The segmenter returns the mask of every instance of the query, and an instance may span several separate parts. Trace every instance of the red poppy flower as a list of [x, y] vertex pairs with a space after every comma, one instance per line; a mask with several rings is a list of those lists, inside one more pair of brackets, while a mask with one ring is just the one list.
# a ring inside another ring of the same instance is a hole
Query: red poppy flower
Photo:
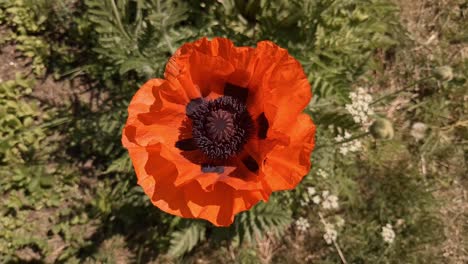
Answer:
[[138, 182], [155, 206], [168, 213], [187, 218], [203, 218], [218, 226], [227, 226], [232, 223], [236, 214], [249, 209], [261, 200], [267, 201], [273, 191], [293, 189], [310, 170], [310, 155], [314, 145], [315, 127], [309, 116], [301, 112], [311, 99], [311, 89], [300, 63], [289, 55], [287, 51], [268, 41], [259, 42], [256, 47], [235, 47], [230, 40], [221, 38], [211, 40], [203, 39], [183, 45], [167, 63], [164, 79], [153, 79], [144, 84], [134, 96], [128, 108], [129, 117], [123, 131], [122, 142], [128, 150], [138, 178]]

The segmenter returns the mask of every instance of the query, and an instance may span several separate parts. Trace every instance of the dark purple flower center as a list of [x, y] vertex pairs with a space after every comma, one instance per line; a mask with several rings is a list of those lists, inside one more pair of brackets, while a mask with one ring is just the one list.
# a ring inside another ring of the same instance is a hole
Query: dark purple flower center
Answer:
[[[214, 100], [210, 100], [202, 98], [192, 99], [186, 108], [186, 114], [189, 119], [185, 123], [180, 129], [179, 140], [175, 143], [175, 147], [181, 150], [181, 154], [195, 164], [199, 164], [202, 172], [207, 173], [223, 173], [225, 166], [232, 164], [230, 158], [240, 153], [246, 143], [252, 136], [256, 136], [258, 139], [263, 140], [267, 138], [269, 127], [269, 123], [266, 117], [265, 113], [261, 113], [254, 121], [247, 110], [246, 104], [249, 94], [249, 90], [245, 88], [228, 83], [226, 83], [224, 89], [224, 95]], [[242, 163], [249, 171], [256, 173], [259, 169], [259, 165], [255, 159], [250, 155], [238, 155]], [[203, 155], [199, 156], [196, 151], [200, 151]], [[191, 133], [191, 137], [187, 136]]]
[[233, 120], [233, 114], [227, 111], [219, 109], [210, 113], [206, 120], [207, 121], [206, 126], [209, 137], [216, 141], [220, 141], [229, 139], [235, 132]]
[[248, 112], [244, 102], [232, 96], [223, 96], [213, 100], [205, 100], [200, 98], [191, 101], [187, 107], [186, 114], [192, 121], [192, 134], [195, 145], [209, 158], [213, 160], [225, 160], [239, 153], [251, 135], [254, 127], [252, 118]]

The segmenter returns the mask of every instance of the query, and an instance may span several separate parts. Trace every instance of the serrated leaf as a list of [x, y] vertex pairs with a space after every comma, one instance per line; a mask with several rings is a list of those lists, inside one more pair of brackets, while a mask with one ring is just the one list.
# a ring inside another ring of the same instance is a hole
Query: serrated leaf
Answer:
[[259, 204], [249, 211], [240, 214], [236, 219], [234, 227], [240, 242], [255, 243], [255, 238], [259, 237], [268, 232], [279, 236], [291, 222], [291, 212], [283, 208], [273, 201], [266, 203], [261, 203]]
[[187, 253], [191, 251], [199, 242], [205, 240], [205, 236], [206, 228], [203, 224], [199, 223], [194, 223], [189, 226], [179, 231], [177, 231], [172, 234], [171, 245], [168, 252], [171, 256], [178, 257], [182, 256]]

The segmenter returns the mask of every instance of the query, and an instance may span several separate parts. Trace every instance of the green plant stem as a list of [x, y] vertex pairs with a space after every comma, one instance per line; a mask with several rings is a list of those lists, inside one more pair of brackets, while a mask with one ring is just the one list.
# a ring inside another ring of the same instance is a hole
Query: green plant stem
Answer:
[[311, 109], [309, 110], [320, 108], [326, 106], [334, 104], [332, 102], [328, 102], [326, 103], [325, 103], [313, 105], [307, 108]]
[[114, 0], [112, 0], [110, 1], [113, 9], [113, 11], [117, 21], [117, 24], [119, 28], [128, 40], [131, 40], [130, 36], [128, 34], [124, 28], [121, 22], [121, 18], [120, 18], [118, 10]]
[[383, 96], [377, 99], [370, 103], [370, 105], [373, 105], [386, 99], [389, 97], [394, 96], [406, 90], [415, 86], [423, 81], [433, 78], [433, 76], [429, 76], [415, 81], [412, 83], [398, 90]]
[[[335, 247], [343, 264], [347, 264], [347, 262], [344, 255], [335, 239], [332, 240]], [[322, 223], [326, 228], [327, 224], [323, 217], [321, 213], [318, 214]]]
[[326, 147], [330, 147], [343, 144], [349, 142], [353, 141], [353, 140], [361, 138], [366, 136], [370, 134], [370, 132], [367, 132], [360, 134], [345, 140], [331, 144], [318, 145], [314, 150], [318, 150], [318, 149]]

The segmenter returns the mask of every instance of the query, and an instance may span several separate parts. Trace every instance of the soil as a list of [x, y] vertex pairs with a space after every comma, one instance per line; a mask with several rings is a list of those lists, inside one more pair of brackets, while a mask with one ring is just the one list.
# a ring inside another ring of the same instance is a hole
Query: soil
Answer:
[[[451, 0], [422, 0], [416, 1], [394, 0], [400, 6], [401, 14], [401, 21], [407, 31], [409, 36], [416, 44], [415, 48], [407, 52], [412, 52], [418, 57], [427, 58], [430, 63], [433, 60], [434, 54], [443, 54], [448, 58], [468, 58], [468, 44], [462, 42], [444, 43], [443, 27], [450, 27], [450, 17], [456, 12], [461, 12], [461, 10], [457, 10], [461, 1]], [[466, 187], [468, 186], [468, 179], [466, 176], [466, 166], [454, 163], [451, 163], [446, 165], [451, 168], [448, 178], [452, 179], [448, 186], [439, 190], [434, 193], [435, 197], [444, 204], [441, 206], [440, 213], [441, 221], [444, 225], [444, 234], [446, 238], [444, 242], [440, 245], [439, 250], [442, 249], [442, 253], [447, 263], [459, 264], [464, 263], [468, 263], [468, 192]], [[423, 174], [426, 168], [421, 168]]]

